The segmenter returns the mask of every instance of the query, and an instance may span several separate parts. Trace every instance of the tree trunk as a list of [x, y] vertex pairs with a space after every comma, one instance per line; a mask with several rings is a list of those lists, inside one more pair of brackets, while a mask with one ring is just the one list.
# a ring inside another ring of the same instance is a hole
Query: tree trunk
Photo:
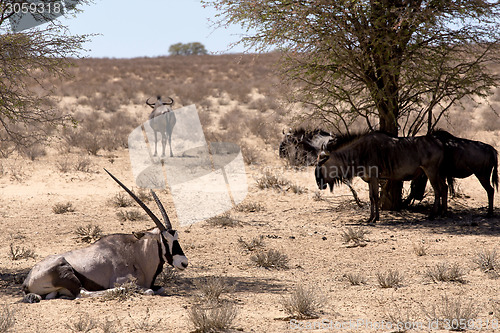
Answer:
[[[399, 210], [402, 205], [402, 195], [403, 181], [393, 181], [389, 180], [381, 185], [380, 204], [382, 210]], [[380, 130], [387, 133], [391, 135], [398, 136], [398, 128], [394, 112], [389, 111], [379, 113], [380, 117]]]

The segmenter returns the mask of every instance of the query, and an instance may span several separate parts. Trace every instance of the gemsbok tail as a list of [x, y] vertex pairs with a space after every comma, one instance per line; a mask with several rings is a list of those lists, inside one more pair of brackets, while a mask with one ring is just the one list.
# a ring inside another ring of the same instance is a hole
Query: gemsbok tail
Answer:
[[498, 178], [498, 155], [496, 150], [495, 149], [494, 156], [494, 165], [491, 179], [492, 183], [498, 192], [499, 181]]

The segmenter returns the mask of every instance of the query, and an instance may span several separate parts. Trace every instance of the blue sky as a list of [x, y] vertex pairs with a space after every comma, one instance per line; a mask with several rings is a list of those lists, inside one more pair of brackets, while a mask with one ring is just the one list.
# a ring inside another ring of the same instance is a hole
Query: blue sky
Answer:
[[84, 55], [92, 57], [103, 57], [126, 58], [146, 56], [154, 57], [168, 54], [168, 47], [176, 43], [201, 42], [210, 53], [228, 53], [243, 52], [244, 48], [240, 46], [229, 50], [229, 44], [240, 39], [239, 35], [245, 32], [238, 26], [214, 29], [208, 18], [214, 18], [217, 12], [211, 8], [204, 8], [199, 0], [145, 0], [135, 1], [113, 0], [95, 0], [94, 4], [78, 6], [85, 11], [73, 17], [61, 20], [69, 29], [72, 34], [89, 34], [94, 33], [102, 35], [93, 37], [91, 42], [84, 46], [90, 50]]

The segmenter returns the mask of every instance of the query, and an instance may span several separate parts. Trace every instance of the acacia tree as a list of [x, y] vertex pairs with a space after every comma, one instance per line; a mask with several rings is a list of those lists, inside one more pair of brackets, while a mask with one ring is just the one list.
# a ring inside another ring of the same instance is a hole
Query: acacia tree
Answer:
[[[264, 0], [206, 0], [204, 4], [214, 6], [219, 11], [218, 20], [219, 25], [239, 24], [247, 28], [247, 34], [238, 41], [248, 47], [264, 51], [277, 46], [283, 50], [282, 74], [290, 86], [289, 98], [294, 102], [300, 102], [314, 106], [305, 116], [321, 119], [337, 130], [348, 131], [353, 122], [362, 118], [370, 129], [378, 129], [394, 135], [416, 135], [421, 129], [432, 130], [452, 106], [464, 98], [481, 98], [491, 94], [491, 88], [499, 83], [499, 76], [489, 71], [491, 63], [499, 63], [500, 2], [485, 0], [304, 0]], [[400, 205], [402, 182], [388, 182], [383, 190], [382, 205], [384, 209], [396, 209]]]
[[191, 43], [178, 43], [174, 44], [169, 47], [169, 53], [172, 55], [204, 55], [208, 53], [204, 45], [198, 42], [195, 42]]
[[[47, 22], [52, 18], [47, 16], [44, 25], [16, 32], [11, 26], [12, 18], [16, 13], [7, 10], [9, 4], [23, 2], [15, 0], [0, 0], [0, 155], [6, 156], [14, 150], [45, 142], [56, 125], [73, 124], [73, 119], [68, 115], [62, 114], [55, 106], [52, 93], [52, 87], [48, 85], [47, 77], [68, 77], [68, 70], [72, 65], [71, 58], [79, 56], [83, 43], [88, 40], [89, 35], [70, 35], [62, 24], [56, 21]], [[79, 0], [78, 2], [89, 2]]]

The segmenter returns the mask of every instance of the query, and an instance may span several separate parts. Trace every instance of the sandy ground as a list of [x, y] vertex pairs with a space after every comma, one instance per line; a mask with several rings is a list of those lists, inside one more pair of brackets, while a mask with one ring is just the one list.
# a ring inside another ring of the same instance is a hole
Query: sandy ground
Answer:
[[[188, 310], [198, 302], [196, 285], [210, 276], [222, 276], [232, 289], [222, 297], [237, 308], [237, 316], [232, 325], [234, 331], [250, 332], [325, 331], [356, 331], [354, 324], [359, 323], [359, 331], [371, 331], [384, 321], [398, 320], [410, 322], [426, 321], [426, 313], [443, 308], [443, 297], [459, 298], [464, 305], [472, 304], [478, 315], [472, 324], [490, 332], [499, 317], [500, 279], [493, 279], [476, 268], [473, 261], [479, 251], [499, 249], [500, 221], [500, 197], [495, 198], [497, 218], [485, 218], [486, 194], [474, 177], [457, 181], [463, 197], [451, 200], [449, 217], [429, 221], [426, 217], [433, 193], [409, 212], [382, 212], [380, 222], [375, 225], [364, 225], [369, 215], [367, 185], [358, 179], [353, 184], [365, 206], [358, 208], [344, 185], [332, 193], [322, 192], [321, 200], [317, 200], [313, 169], [293, 170], [276, 161], [247, 167], [249, 190], [245, 203], [260, 204], [263, 209], [257, 212], [231, 211], [231, 216], [242, 223], [234, 227], [219, 227], [203, 222], [179, 229], [181, 244], [190, 261], [188, 269], [178, 274], [163, 296], [137, 296], [125, 301], [92, 299], [43, 301], [37, 304], [21, 303], [20, 283], [31, 267], [45, 256], [84, 246], [75, 235], [76, 228], [90, 223], [102, 227], [104, 234], [138, 231], [152, 227], [150, 220], [121, 222], [115, 214], [121, 209], [113, 207], [108, 201], [121, 190], [101, 169], [107, 168], [128, 185], [133, 183], [127, 151], [123, 150], [107, 156], [92, 157], [92, 172], [59, 173], [56, 162], [62, 159], [78, 159], [78, 153], [63, 154], [54, 152], [34, 162], [17, 159], [2, 160], [4, 175], [0, 179], [0, 302], [13, 312], [16, 320], [13, 332], [68, 332], [80, 318], [90, 318], [102, 324], [107, 321], [116, 332], [193, 332], [194, 328], [188, 317]], [[289, 322], [281, 302], [298, 285], [310, 287], [322, 301], [318, 319]], [[249, 258], [253, 255], [237, 244], [240, 237], [247, 241], [264, 235], [264, 249], [275, 249], [289, 256], [288, 269], [266, 269], [257, 267]], [[255, 180], [262, 176], [264, 168], [279, 173], [286, 179], [307, 189], [305, 194], [258, 189]], [[440, 262], [457, 263], [466, 271], [465, 282], [433, 282], [426, 278], [426, 271]], [[376, 275], [390, 269], [399, 271], [405, 277], [399, 288], [380, 288]], [[342, 241], [342, 233], [348, 227], [368, 230], [366, 246], [355, 247]], [[37, 257], [13, 261], [10, 257], [10, 244], [35, 250]], [[52, 207], [57, 203], [70, 201], [77, 210], [64, 214], [54, 214]], [[353, 287], [344, 276], [359, 273], [367, 279], [365, 284]], [[413, 246], [424, 243], [427, 252], [425, 256], [416, 256]], [[174, 215], [168, 194], [164, 191], [159, 194], [167, 204], [167, 210]], [[319, 326], [322, 321], [338, 327]]]

